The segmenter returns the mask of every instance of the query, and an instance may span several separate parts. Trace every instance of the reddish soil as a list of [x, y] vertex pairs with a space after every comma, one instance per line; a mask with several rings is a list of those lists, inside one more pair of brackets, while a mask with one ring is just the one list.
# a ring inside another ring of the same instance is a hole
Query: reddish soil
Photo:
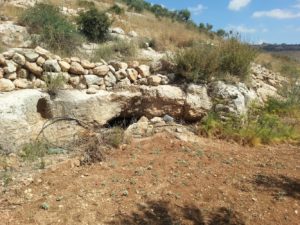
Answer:
[[[157, 134], [147, 139], [134, 140], [123, 150], [115, 150], [110, 154], [105, 162], [92, 165], [71, 168], [67, 162], [53, 168], [45, 169], [42, 174], [38, 174], [34, 182], [15, 191], [10, 191], [0, 195], [0, 224], [6, 225], [31, 224], [71, 225], [80, 224], [124, 224], [133, 225], [137, 224], [166, 225], [238, 225], [246, 224], [257, 225], [300, 225], [300, 147], [285, 145], [254, 148], [243, 147], [222, 141], [200, 138], [196, 145], [180, 141], [169, 134]], [[50, 207], [46, 210], [41, 208], [43, 204]]]

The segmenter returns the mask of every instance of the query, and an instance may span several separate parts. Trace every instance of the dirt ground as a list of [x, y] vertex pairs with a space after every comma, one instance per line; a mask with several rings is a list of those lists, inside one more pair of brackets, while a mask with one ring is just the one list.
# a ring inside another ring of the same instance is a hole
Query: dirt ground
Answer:
[[113, 150], [104, 162], [88, 166], [72, 167], [68, 160], [53, 167], [47, 168], [37, 175], [29, 185], [22, 185], [16, 190], [12, 190], [0, 194], [0, 225], [43, 224], [67, 225], [86, 224], [92, 225], [101, 224], [117, 225], [121, 224], [136, 225], [240, 225], [244, 224], [259, 225], [300, 225], [300, 148], [288, 145], [272, 146], [266, 146], [255, 148], [249, 148], [218, 140], [199, 138], [196, 143], [187, 143], [179, 140], [170, 134], [163, 133], [147, 138], [134, 140], [123, 149]]

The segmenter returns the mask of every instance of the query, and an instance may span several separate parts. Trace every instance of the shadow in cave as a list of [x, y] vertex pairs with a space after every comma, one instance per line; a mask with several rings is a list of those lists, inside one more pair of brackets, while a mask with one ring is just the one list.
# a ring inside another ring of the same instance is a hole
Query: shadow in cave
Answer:
[[115, 219], [108, 224], [115, 225], [183, 225], [187, 224], [198, 225], [246, 225], [242, 218], [240, 214], [239, 214], [233, 210], [223, 207], [206, 214], [208, 215], [205, 218], [200, 208], [192, 205], [188, 206], [180, 207], [176, 205], [171, 206], [168, 202], [162, 201], [150, 201], [145, 204], [138, 206], [138, 210], [128, 215], [122, 214], [115, 215]]
[[296, 199], [300, 199], [300, 180], [295, 178], [290, 178], [286, 176], [281, 175], [277, 177], [258, 174], [259, 175], [256, 175], [254, 179], [253, 184], [266, 191], [272, 192], [275, 194], [280, 193], [285, 196], [291, 197]]

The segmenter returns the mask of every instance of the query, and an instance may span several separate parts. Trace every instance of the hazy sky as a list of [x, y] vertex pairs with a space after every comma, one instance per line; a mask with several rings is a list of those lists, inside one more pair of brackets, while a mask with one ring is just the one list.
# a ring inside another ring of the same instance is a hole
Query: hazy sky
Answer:
[[149, 2], [163, 5], [170, 9], [179, 9], [188, 8], [192, 13], [192, 18], [197, 24], [201, 22], [213, 24], [216, 29], [222, 28], [226, 30], [232, 30], [239, 31], [247, 41], [258, 43], [264, 42], [273, 43], [296, 43], [300, 44], [300, 0], [150, 0]]

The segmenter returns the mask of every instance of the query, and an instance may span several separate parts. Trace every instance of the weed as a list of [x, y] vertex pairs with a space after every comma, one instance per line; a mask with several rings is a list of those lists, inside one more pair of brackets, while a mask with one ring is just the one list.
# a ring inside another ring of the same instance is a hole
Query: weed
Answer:
[[57, 91], [63, 88], [65, 84], [65, 77], [61, 74], [50, 74], [46, 76], [45, 75], [45, 79], [47, 90], [47, 92], [52, 95], [54, 95], [58, 92]]
[[41, 159], [46, 155], [48, 147], [46, 143], [39, 141], [34, 141], [36, 142], [32, 142], [25, 145], [22, 150], [20, 154], [20, 156], [24, 159], [22, 160], [30, 161], [34, 161], [38, 159]]
[[4, 187], [7, 187], [12, 180], [12, 178], [10, 170], [6, 168], [2, 174], [1, 176], [2, 182]]
[[111, 146], [115, 148], [117, 148], [123, 143], [124, 137], [124, 129], [123, 129], [120, 127], [115, 127], [111, 129], [110, 130], [106, 135], [105, 139], [105, 143], [106, 143]]

